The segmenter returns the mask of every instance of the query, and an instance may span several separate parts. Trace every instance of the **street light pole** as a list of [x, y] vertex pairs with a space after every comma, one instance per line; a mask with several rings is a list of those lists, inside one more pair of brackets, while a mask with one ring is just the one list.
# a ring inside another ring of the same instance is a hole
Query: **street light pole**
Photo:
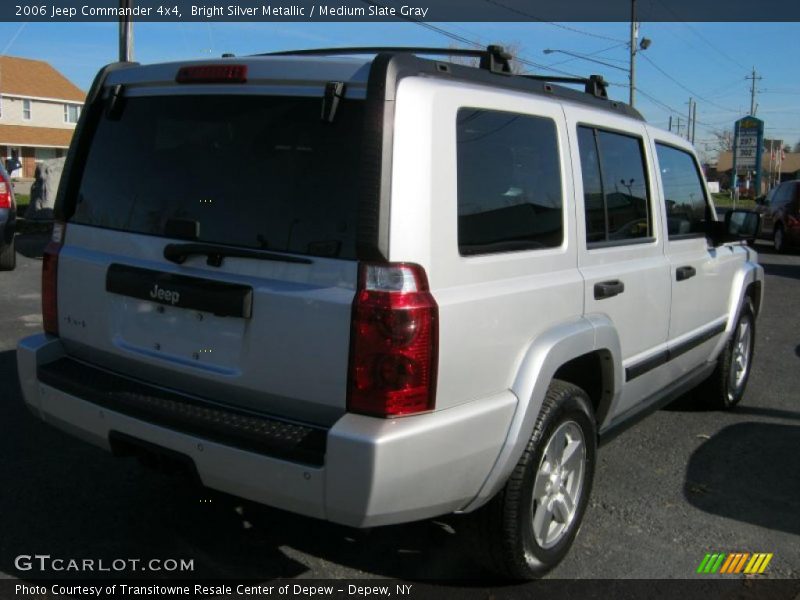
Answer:
[[636, 16], [635, 12], [636, 0], [631, 0], [631, 16], [630, 39], [630, 60], [629, 79], [630, 83], [629, 102], [630, 106], [633, 107], [635, 100], [635, 58], [637, 47], [638, 27], [636, 21]]
[[119, 0], [119, 5], [122, 13], [119, 18], [119, 62], [131, 62], [133, 58], [133, 46], [134, 42], [133, 35], [133, 26], [132, 15], [123, 13], [131, 13], [134, 0]]

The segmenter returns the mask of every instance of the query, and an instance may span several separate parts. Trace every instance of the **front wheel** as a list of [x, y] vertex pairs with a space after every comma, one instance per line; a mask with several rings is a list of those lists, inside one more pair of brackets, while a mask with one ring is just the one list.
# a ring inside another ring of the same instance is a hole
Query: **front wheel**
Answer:
[[556, 380], [550, 386], [528, 445], [505, 486], [488, 504], [472, 515], [474, 546], [482, 563], [499, 575], [513, 579], [531, 579], [542, 575], [558, 564], [567, 553], [575, 538], [588, 502], [594, 474], [596, 447], [596, 430], [591, 403], [586, 393], [576, 385]]
[[703, 390], [706, 403], [714, 408], [723, 409], [729, 409], [737, 405], [743, 397], [750, 373], [754, 351], [755, 333], [755, 316], [752, 303], [748, 297], [743, 305], [735, 328], [728, 343], [718, 359], [717, 366], [711, 377], [707, 380]]

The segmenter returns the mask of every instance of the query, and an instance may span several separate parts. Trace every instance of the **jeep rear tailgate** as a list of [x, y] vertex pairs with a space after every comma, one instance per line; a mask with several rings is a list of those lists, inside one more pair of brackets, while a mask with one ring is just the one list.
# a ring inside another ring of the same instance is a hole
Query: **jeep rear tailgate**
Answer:
[[351, 307], [357, 281], [356, 242], [357, 191], [363, 116], [363, 100], [343, 98], [332, 122], [321, 118], [321, 96], [279, 96], [214, 92], [204, 85], [203, 94], [137, 90], [106, 111], [91, 132], [92, 137], [58, 263], [58, 317], [60, 336], [72, 356], [155, 384], [253, 410], [320, 424], [331, 424], [345, 411]]

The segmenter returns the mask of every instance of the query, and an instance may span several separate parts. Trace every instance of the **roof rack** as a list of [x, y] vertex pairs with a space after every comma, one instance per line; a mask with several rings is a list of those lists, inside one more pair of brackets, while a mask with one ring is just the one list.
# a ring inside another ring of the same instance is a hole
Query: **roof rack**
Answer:
[[403, 53], [473, 57], [480, 58], [480, 68], [488, 70], [494, 73], [512, 75], [510, 61], [513, 56], [500, 45], [490, 45], [483, 49], [444, 48], [430, 47], [353, 47], [281, 51], [261, 54], [259, 56], [325, 55], [332, 55], [392, 53]]
[[483, 49], [444, 48], [430, 47], [391, 47], [387, 46], [353, 47], [290, 50], [258, 54], [255, 56], [325, 56], [391, 53], [424, 54], [430, 55], [475, 57], [480, 59], [479, 67], [492, 73], [546, 82], [573, 84], [583, 84], [585, 93], [596, 97], [608, 99], [607, 84], [601, 75], [591, 75], [587, 78], [522, 74], [516, 75], [512, 73], [511, 66], [512, 55], [499, 45], [490, 45]]

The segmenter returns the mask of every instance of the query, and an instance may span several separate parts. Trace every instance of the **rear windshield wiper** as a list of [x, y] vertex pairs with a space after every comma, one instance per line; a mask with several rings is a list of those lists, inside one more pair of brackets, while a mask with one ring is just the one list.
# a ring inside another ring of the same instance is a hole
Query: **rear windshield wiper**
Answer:
[[165, 246], [163, 254], [166, 259], [181, 265], [189, 255], [207, 255], [207, 265], [217, 267], [221, 266], [225, 257], [235, 257], [303, 264], [313, 264], [312, 260], [305, 258], [275, 253], [257, 249], [226, 246], [203, 243], [184, 243], [180, 244], [169, 244]]

